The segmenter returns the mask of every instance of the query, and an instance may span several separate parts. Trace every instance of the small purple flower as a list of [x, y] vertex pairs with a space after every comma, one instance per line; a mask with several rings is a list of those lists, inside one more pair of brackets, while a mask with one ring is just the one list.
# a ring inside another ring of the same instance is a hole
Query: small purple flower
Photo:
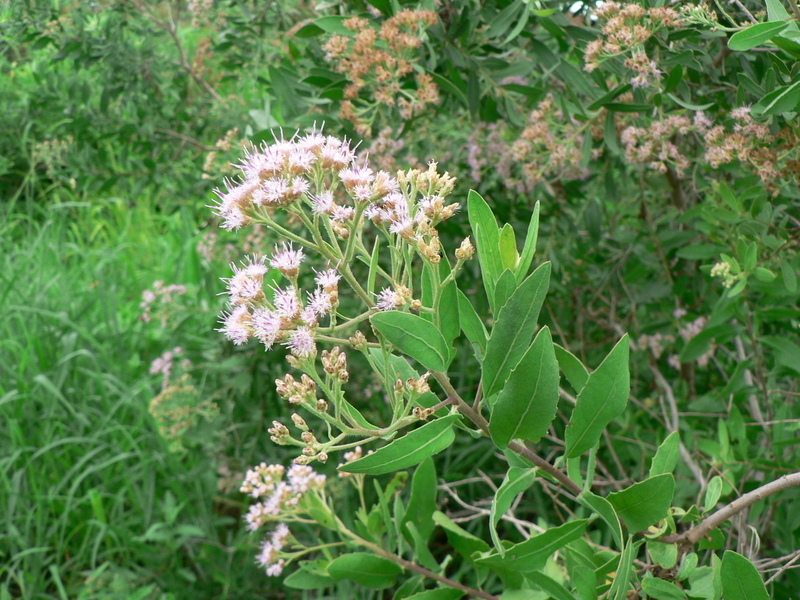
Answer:
[[273, 345], [281, 334], [282, 330], [281, 326], [282, 322], [281, 316], [276, 312], [265, 308], [258, 308], [253, 312], [252, 319], [253, 333], [255, 337], [265, 345], [266, 350], [270, 350]]
[[301, 305], [297, 295], [297, 290], [293, 285], [285, 289], [277, 289], [273, 300], [275, 308], [278, 314], [285, 319], [292, 321], [298, 319], [302, 311]]
[[337, 287], [338, 283], [342, 276], [334, 269], [328, 269], [321, 272], [317, 272], [315, 279], [315, 283], [327, 291]]
[[298, 358], [307, 358], [315, 355], [317, 352], [316, 344], [311, 329], [306, 326], [301, 326], [291, 332], [288, 340], [285, 344], [292, 354]]
[[283, 273], [286, 277], [293, 278], [297, 276], [299, 270], [299, 266], [304, 259], [304, 254], [302, 249], [295, 250], [291, 243], [284, 243], [281, 251], [277, 245], [273, 251], [273, 256], [269, 261], [270, 265]]

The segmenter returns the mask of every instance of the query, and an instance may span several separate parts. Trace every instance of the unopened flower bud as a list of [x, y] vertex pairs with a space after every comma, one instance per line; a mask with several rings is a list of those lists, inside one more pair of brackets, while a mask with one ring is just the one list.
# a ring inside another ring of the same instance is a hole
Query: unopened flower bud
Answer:
[[357, 350], [361, 351], [365, 350], [367, 346], [367, 342], [365, 337], [363, 333], [358, 329], [353, 336], [349, 338], [350, 344]]
[[471, 259], [474, 255], [475, 249], [469, 237], [466, 237], [462, 242], [460, 246], [455, 253], [457, 259], [462, 261]]
[[301, 435], [302, 441], [310, 446], [317, 443], [317, 441], [313, 433], [306, 430]]
[[301, 465], [306, 465], [310, 462], [308, 457], [304, 455], [302, 455], [297, 457], [292, 461], [296, 464]]
[[397, 379], [394, 386], [394, 389], [397, 394], [402, 394], [404, 391], [405, 387], [404, 383], [401, 379]]
[[338, 373], [337, 377], [338, 381], [342, 383], [346, 383], [349, 379], [349, 372], [346, 370], [340, 370]]
[[411, 310], [418, 311], [421, 309], [422, 305], [421, 301], [418, 299], [413, 299], [410, 305]]
[[321, 453], [317, 455], [317, 459], [321, 462], [323, 463], [327, 462], [328, 458], [329, 458], [327, 453], [323, 452], [321, 452]]
[[323, 412], [327, 412], [328, 408], [328, 403], [323, 399], [318, 399], [316, 403], [316, 407], [318, 411]]
[[[307, 446], [303, 448], [302, 453], [304, 457], [313, 457], [316, 453], [316, 451], [312, 448]], [[308, 463], [303, 463], [306, 464]]]
[[291, 418], [297, 428], [302, 430], [303, 432], [307, 432], [308, 428], [307, 424], [303, 418], [303, 417], [296, 413], [291, 414]]

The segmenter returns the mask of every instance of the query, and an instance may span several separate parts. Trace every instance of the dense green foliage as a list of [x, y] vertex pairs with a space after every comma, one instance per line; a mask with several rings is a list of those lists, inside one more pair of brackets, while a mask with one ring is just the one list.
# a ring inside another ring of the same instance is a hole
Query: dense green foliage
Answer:
[[[287, 589], [254, 564], [256, 544], [241, 521], [249, 501], [238, 490], [244, 471], [262, 461], [287, 464], [295, 455], [269, 442], [272, 420], [286, 420], [293, 409], [274, 392], [274, 380], [288, 371], [282, 352], [229, 344], [216, 331], [227, 265], [247, 253], [269, 254], [279, 238], [259, 228], [238, 236], [223, 232], [208, 206], [244, 145], [325, 123], [324, 132], [360, 140], [373, 166], [392, 171], [435, 161], [458, 180], [451, 196], [463, 209], [439, 228], [448, 255], [470, 231], [478, 246], [522, 250], [537, 199], [540, 225], [532, 269], [548, 262], [549, 294], [535, 292], [542, 327], [524, 360], [557, 377], [547, 351], [554, 343], [562, 395], [544, 406], [522, 377], [487, 364], [500, 399], [483, 409], [492, 438], [438, 425], [435, 467], [424, 461], [412, 477], [383, 475], [363, 491], [369, 502], [404, 502], [437, 527], [421, 526], [428, 554], [407, 529], [392, 533], [377, 510], [369, 526], [406, 548], [405, 558], [435, 570], [449, 554], [446, 577], [494, 594], [528, 585], [547, 592], [517, 598], [625, 596], [627, 588], [606, 575], [627, 572], [640, 598], [719, 598], [710, 573], [741, 573], [745, 591], [757, 566], [773, 598], [786, 597], [800, 586], [797, 570], [783, 569], [800, 549], [800, 488], [783, 489], [715, 528], [695, 546], [682, 547], [679, 566], [659, 544], [588, 519], [614, 510], [633, 534], [674, 508], [659, 534], [678, 534], [744, 493], [798, 470], [800, 213], [800, 30], [796, 3], [775, 1], [674, 7], [656, 0], [630, 5], [510, 0], [433, 3], [385, 0], [326, 3], [137, 1], [89, 3], [32, 1], [0, 3], [0, 308], [0, 535], [0, 598], [213, 598], [318, 594]], [[479, 384], [473, 348], [486, 352], [487, 339], [531, 264], [502, 280], [503, 260], [480, 257], [461, 268], [458, 286], [479, 317], [462, 327], [453, 362], [442, 347], [421, 350], [393, 334], [409, 327], [395, 316], [373, 319], [374, 328], [426, 368], [445, 370], [462, 394]], [[335, 553], [319, 580], [335, 597], [385, 597], [347, 574], [364, 559], [379, 576], [375, 587], [394, 584], [396, 564], [374, 555]], [[513, 439], [538, 440], [531, 447], [592, 490], [579, 504], [559, 497], [506, 452]], [[532, 531], [564, 535], [566, 562], [533, 556], [523, 578], [489, 547], [503, 539], [521, 546]], [[598, 394], [629, 364], [631, 390], [604, 408], [602, 428], [571, 403]], [[356, 406], [374, 423], [390, 423], [390, 408], [374, 390]], [[332, 492], [338, 508], [360, 504], [354, 488], [336, 483]], [[532, 419], [507, 426], [525, 392], [531, 399]], [[364, 363], [351, 370], [355, 388], [376, 390]], [[635, 500], [669, 496], [672, 502], [637, 514]], [[440, 491], [423, 509], [421, 488], [439, 477]], [[420, 577], [394, 595], [399, 599], [423, 588]], [[340, 455], [318, 469], [333, 480]], [[478, 232], [496, 216], [502, 230]], [[509, 345], [496, 335], [490, 356]], [[725, 598], [747, 597], [728, 587]], [[357, 523], [356, 509], [340, 518]]]

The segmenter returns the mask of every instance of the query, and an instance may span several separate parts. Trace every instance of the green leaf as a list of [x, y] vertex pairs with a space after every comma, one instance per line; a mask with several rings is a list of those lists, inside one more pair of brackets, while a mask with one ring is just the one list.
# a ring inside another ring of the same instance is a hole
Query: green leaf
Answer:
[[512, 439], [519, 438], [532, 442], [536, 442], [547, 433], [550, 424], [555, 417], [559, 398], [559, 372], [550, 331], [544, 326], [537, 335], [529, 349], [512, 372], [494, 404], [489, 427], [492, 439], [501, 448], [505, 448]]
[[536, 571], [542, 568], [552, 554], [571, 541], [579, 538], [583, 535], [588, 523], [588, 519], [576, 519], [558, 527], [552, 528], [525, 541], [508, 548], [504, 556], [494, 553], [480, 558], [475, 562], [492, 567], [500, 567], [514, 571], [525, 572]]
[[714, 476], [709, 482], [704, 497], [704, 512], [709, 512], [715, 507], [718, 502], [723, 490], [723, 479], [719, 476]]
[[649, 474], [650, 477], [666, 473], [671, 473], [675, 470], [680, 453], [680, 440], [679, 433], [676, 431], [666, 437], [659, 446], [654, 457], [653, 457]]
[[664, 569], [670, 569], [677, 564], [678, 554], [677, 543], [663, 543], [657, 540], [651, 540], [646, 543], [648, 552], [655, 563], [658, 563]]
[[369, 588], [380, 589], [388, 588], [394, 584], [397, 576], [404, 571], [398, 564], [387, 559], [367, 553], [357, 552], [343, 555], [333, 560], [328, 567], [328, 571], [335, 581], [339, 581], [343, 579], [350, 579], [361, 585]]
[[495, 288], [495, 295], [494, 306], [500, 311], [517, 287], [516, 280], [513, 272], [509, 269], [505, 269], [499, 279], [497, 280]]
[[585, 385], [589, 377], [589, 372], [580, 360], [568, 350], [557, 344], [554, 344], [554, 349], [559, 366], [567, 380], [576, 392], [580, 392]]
[[511, 3], [496, 15], [488, 24], [486, 35], [489, 39], [502, 36], [512, 25], [517, 19], [519, 12], [523, 9], [525, 2], [522, 0], [517, 0]]
[[458, 289], [458, 301], [460, 321], [460, 327], [471, 343], [479, 346], [483, 354], [485, 354], [488, 334], [484, 325], [473, 305], [462, 291]]
[[422, 294], [421, 298], [423, 305], [437, 310], [435, 318], [431, 315], [419, 315], [427, 320], [434, 318], [433, 322], [438, 326], [448, 348], [452, 350], [453, 342], [460, 332], [460, 318], [456, 283], [453, 278], [444, 287], [439, 290], [438, 307], [433, 306], [435, 293], [432, 269], [438, 269], [438, 281], [444, 281], [450, 274], [451, 270], [448, 259], [444, 258], [437, 264], [425, 263], [421, 280]]
[[499, 521], [512, 504], [517, 495], [528, 489], [532, 484], [536, 477], [536, 469], [529, 469], [517, 467], [511, 467], [506, 474], [503, 482], [493, 498], [490, 513], [490, 533], [495, 547], [502, 557], [505, 553], [505, 549], [502, 545], [496, 530], [496, 526]]
[[580, 455], [598, 442], [606, 426], [625, 409], [630, 391], [630, 379], [628, 362], [629, 356], [629, 341], [627, 333], [616, 345], [596, 370], [590, 374], [586, 384], [580, 392], [565, 433], [566, 449], [566, 456], [570, 458]]
[[642, 589], [647, 593], [648, 597], [657, 600], [683, 600], [687, 598], [687, 594], [672, 582], [663, 579], [652, 577], [647, 577], [642, 580]]
[[623, 548], [622, 528], [616, 513], [609, 501], [588, 491], [584, 491], [578, 497], [579, 502], [597, 514], [611, 529], [612, 535], [619, 548]]
[[511, 372], [527, 350], [537, 326], [538, 317], [548, 289], [550, 272], [550, 263], [544, 263], [531, 274], [514, 292], [499, 313], [487, 344], [486, 354], [482, 367], [483, 392], [485, 397], [491, 396], [501, 388]]
[[787, 257], [782, 257], [780, 267], [784, 285], [789, 292], [795, 293], [797, 290], [797, 279], [795, 270], [786, 258]]
[[463, 596], [466, 592], [452, 588], [438, 588], [421, 592], [405, 598], [405, 600], [457, 600]]
[[510, 224], [506, 223], [500, 231], [499, 240], [500, 255], [502, 267], [512, 271], [516, 269], [519, 260], [519, 256], [516, 245], [515, 233], [513, 228]]
[[423, 318], [413, 314], [397, 311], [388, 311], [374, 314], [370, 319], [373, 326], [391, 343], [401, 351], [417, 361], [425, 368], [432, 371], [446, 371], [450, 352], [447, 343], [436, 326]]
[[538, 200], [534, 206], [533, 212], [530, 219], [523, 249], [518, 262], [515, 274], [518, 284], [522, 283], [527, 276], [534, 257], [538, 238], [538, 232], [540, 208], [540, 203]]
[[764, 336], [761, 340], [764, 344], [773, 349], [777, 363], [782, 366], [800, 374], [800, 346], [785, 338], [774, 336]]
[[791, 84], [777, 89], [771, 92], [764, 97], [752, 107], [751, 112], [754, 116], [779, 114], [787, 112], [792, 112], [796, 111], [800, 102], [800, 79]]
[[474, 552], [487, 552], [491, 547], [482, 539], [477, 537], [463, 529], [443, 513], [437, 510], [432, 517], [433, 521], [444, 529], [450, 543], [460, 555], [470, 562], [475, 562], [471, 557]]
[[411, 481], [411, 493], [403, 523], [413, 522], [423, 539], [427, 540], [435, 525], [431, 519], [432, 514], [436, 511], [437, 505], [436, 501], [438, 489], [436, 472], [433, 460], [429, 457], [422, 461], [417, 468]]
[[728, 44], [729, 49], [736, 51], [745, 51], [761, 45], [777, 35], [787, 27], [789, 23], [781, 22], [768, 22], [756, 24], [736, 33], [729, 39]]
[[550, 577], [541, 572], [531, 572], [526, 574], [526, 579], [537, 588], [548, 593], [553, 600], [575, 600], [575, 597], [562, 585]]
[[454, 434], [452, 427], [455, 421], [461, 418], [459, 414], [452, 414], [435, 420], [424, 425], [370, 454], [350, 463], [340, 466], [339, 470], [351, 473], [364, 473], [372, 475], [384, 474], [413, 466], [421, 462], [425, 459], [447, 448], [453, 442]]
[[627, 526], [631, 533], [645, 530], [651, 525], [664, 518], [668, 515], [674, 493], [675, 481], [672, 473], [664, 473], [632, 485], [624, 490], [610, 494], [607, 499], [616, 510], [618, 516]]
[[623, 600], [627, 598], [627, 594], [630, 587], [630, 581], [633, 574], [633, 562], [638, 552], [638, 548], [642, 542], [635, 544], [629, 539], [620, 557], [616, 575], [607, 596], [608, 600]]
[[334, 584], [334, 580], [321, 566], [317, 561], [301, 561], [299, 569], [289, 575], [283, 580], [283, 584], [290, 588], [307, 590], [316, 589], [322, 589], [330, 586]]
[[494, 306], [494, 293], [495, 283], [502, 272], [502, 260], [500, 254], [499, 239], [500, 235], [495, 216], [486, 202], [475, 190], [470, 190], [468, 197], [468, 216], [471, 229], [475, 238], [476, 249], [486, 291], [492, 310], [496, 311], [500, 308]]
[[724, 552], [721, 568], [721, 575], [724, 600], [769, 600], [769, 594], [757, 569], [753, 563], [743, 556], [735, 552], [729, 550]]

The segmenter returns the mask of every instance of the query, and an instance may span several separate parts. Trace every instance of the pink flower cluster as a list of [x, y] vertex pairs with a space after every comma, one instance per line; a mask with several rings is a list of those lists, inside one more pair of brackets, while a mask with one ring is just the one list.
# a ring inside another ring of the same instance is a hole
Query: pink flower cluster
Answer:
[[[307, 295], [307, 301], [303, 303], [300, 291], [294, 284], [274, 289], [271, 301], [264, 292], [263, 279], [268, 269], [265, 257], [250, 257], [241, 268], [233, 267], [234, 276], [227, 280], [231, 309], [222, 315], [220, 332], [237, 345], [242, 344], [253, 338], [259, 339], [269, 351], [276, 342], [283, 342], [298, 359], [316, 355], [315, 333], [319, 320], [332, 312], [338, 304], [338, 282], [341, 276], [332, 268], [317, 274], [315, 281], [318, 287]], [[296, 281], [300, 264], [304, 258], [303, 252], [285, 244], [282, 250], [277, 250], [269, 261], [269, 265], [279, 270], [291, 280]]]
[[[263, 463], [247, 472], [240, 491], [262, 501], [251, 506], [245, 518], [248, 530], [255, 531], [270, 520], [275, 520], [296, 510], [304, 495], [310, 491], [321, 490], [325, 487], [326, 477], [315, 472], [311, 467], [304, 465], [294, 465], [286, 472], [282, 465], [269, 465]], [[258, 564], [265, 568], [268, 575], [276, 576], [281, 573], [284, 563], [279, 554], [290, 536], [290, 532], [285, 523], [280, 523], [268, 538], [263, 541], [256, 559]]]

